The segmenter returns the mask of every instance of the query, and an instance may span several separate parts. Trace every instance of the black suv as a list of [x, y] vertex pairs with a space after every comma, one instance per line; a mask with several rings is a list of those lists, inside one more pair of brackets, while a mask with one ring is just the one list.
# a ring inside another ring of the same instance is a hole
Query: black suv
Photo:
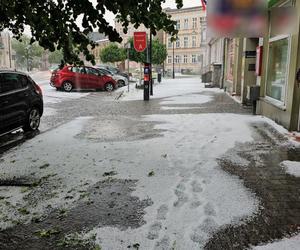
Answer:
[[13, 131], [22, 127], [24, 131], [34, 131], [38, 129], [40, 123], [40, 119], [43, 113], [43, 100], [41, 88], [27, 75], [23, 73], [14, 71], [4, 70], [0, 70], [0, 135]]

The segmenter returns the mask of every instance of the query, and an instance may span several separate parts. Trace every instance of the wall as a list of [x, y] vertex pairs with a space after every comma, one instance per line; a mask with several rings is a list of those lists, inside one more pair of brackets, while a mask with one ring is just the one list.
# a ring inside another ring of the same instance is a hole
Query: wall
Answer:
[[[295, 80], [295, 76], [298, 68], [296, 68], [300, 66], [299, 61], [299, 55], [300, 51], [299, 44], [300, 14], [300, 1], [295, 1], [296, 5], [295, 5], [297, 16], [296, 33], [290, 36], [290, 51], [289, 55], [288, 64], [289, 70], [287, 78], [287, 88], [286, 92], [285, 103], [281, 104], [268, 97], [266, 94], [267, 72], [268, 59], [269, 55], [269, 37], [265, 37], [263, 44], [264, 44], [263, 71], [261, 79], [261, 96], [257, 110], [258, 113], [266, 116], [272, 119], [285, 127], [290, 130], [295, 130], [299, 129], [298, 127], [299, 109], [299, 98], [300, 92]], [[283, 2], [278, 0], [279, 4]]]

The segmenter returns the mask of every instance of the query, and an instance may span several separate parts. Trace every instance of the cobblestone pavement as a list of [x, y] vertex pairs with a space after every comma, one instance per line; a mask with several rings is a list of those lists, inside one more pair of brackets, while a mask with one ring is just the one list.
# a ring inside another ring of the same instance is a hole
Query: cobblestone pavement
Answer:
[[[228, 225], [213, 233], [213, 237], [205, 245], [204, 249], [246, 249], [253, 245], [264, 243], [300, 232], [300, 179], [286, 174], [280, 165], [283, 160], [291, 160], [300, 161], [300, 149], [289, 145], [286, 138], [269, 125], [264, 123], [253, 124], [251, 126], [255, 140], [249, 143], [239, 144], [218, 159], [219, 164], [223, 170], [241, 179], [246, 187], [253, 191], [260, 201], [260, 208], [256, 214], [235, 225]], [[154, 137], [160, 135], [153, 129], [155, 124], [143, 121], [139, 118], [145, 115], [158, 114], [195, 114], [218, 113], [251, 114], [251, 109], [236, 103], [225, 93], [208, 91], [200, 93], [212, 96], [212, 101], [203, 104], [173, 105], [182, 109], [161, 110], [160, 99], [154, 99], [149, 102], [133, 101], [118, 101], [119, 93], [93, 92], [87, 96], [77, 100], [64, 101], [58, 104], [48, 104], [49, 108], [57, 109], [54, 115], [43, 116], [40, 133], [44, 133], [78, 117], [91, 116], [102, 122], [103, 126], [107, 123], [119, 124], [123, 131], [97, 140], [110, 141], [127, 141]], [[125, 228], [129, 227], [136, 228], [143, 224], [144, 208], [151, 205], [151, 200], [140, 200], [130, 194], [134, 190], [135, 180], [111, 180], [114, 183], [100, 182], [91, 189], [97, 201], [106, 201], [102, 204], [95, 204], [92, 208], [102, 207], [102, 212], [95, 217], [96, 211], [86, 207], [86, 204], [80, 204], [61, 219], [61, 211], [54, 211], [40, 221], [32, 222], [26, 225], [21, 224], [0, 232], [0, 249], [15, 249], [22, 244], [25, 249], [86, 249], [94, 246], [88, 245], [71, 247], [63, 245], [59, 247], [53, 243], [62, 237], [62, 232], [53, 233], [53, 241], [49, 241], [47, 237], [38, 239], [27, 237], [28, 232], [38, 231], [43, 228], [57, 225], [65, 229], [64, 234], [80, 231], [84, 228], [89, 229], [96, 225], [95, 222], [101, 221], [102, 225], [119, 225]], [[6, 151], [19, 145], [36, 135], [17, 133], [2, 138], [0, 153], [4, 155]], [[126, 203], [131, 208], [131, 212], [119, 210], [118, 197], [123, 196], [122, 204]], [[233, 162], [231, 158], [239, 158], [243, 160], [239, 163]], [[111, 193], [113, 188], [113, 196], [107, 197], [105, 192]], [[184, 109], [184, 107], [196, 107], [199, 109]], [[78, 135], [86, 138], [85, 131]], [[91, 212], [83, 213], [79, 211], [87, 209]], [[100, 185], [102, 192], [97, 192]], [[131, 218], [132, 212], [136, 215]]]
[[[261, 205], [259, 210], [255, 216], [244, 219], [242, 224], [234, 226], [228, 226], [215, 233], [215, 234], [206, 245], [204, 249], [246, 249], [252, 245], [267, 243], [273, 240], [288, 237], [300, 231], [300, 182], [298, 177], [287, 174], [280, 164], [284, 160], [300, 161], [300, 148], [296, 148], [292, 146], [287, 146], [287, 140], [268, 124], [253, 124], [253, 133], [255, 141], [251, 143], [240, 144], [228, 152], [223, 158], [219, 159], [219, 163], [222, 168], [229, 173], [237, 176], [243, 180], [245, 186], [254, 191], [256, 195], [260, 199]], [[247, 161], [243, 166], [231, 161], [231, 156], [237, 156]]]

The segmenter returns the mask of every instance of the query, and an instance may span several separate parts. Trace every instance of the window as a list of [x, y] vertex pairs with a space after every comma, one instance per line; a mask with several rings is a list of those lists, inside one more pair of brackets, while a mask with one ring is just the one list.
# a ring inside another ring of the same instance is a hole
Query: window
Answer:
[[[289, 69], [290, 43], [290, 37], [287, 35], [282, 35], [282, 30], [278, 26], [278, 20], [276, 12], [271, 11], [270, 16], [270, 30], [269, 37], [270, 35], [269, 43], [267, 65], [266, 90], [266, 96], [270, 97], [278, 101], [282, 104], [284, 104], [286, 97], [286, 93]], [[292, 6], [292, 1], [287, 1], [284, 5], [284, 7]]]
[[184, 19], [184, 29], [188, 29], [188, 19]]
[[184, 37], [184, 48], [188, 48], [188, 37]]
[[184, 63], [188, 63], [188, 56], [186, 55], [184, 55]]
[[176, 64], [180, 64], [181, 62], [181, 56], [177, 55], [175, 57], [175, 62]]
[[87, 74], [92, 75], [100, 76], [99, 75], [99, 71], [95, 70], [97, 69], [90, 68], [86, 68]]
[[180, 40], [181, 39], [177, 38], [176, 43], [176, 48], [180, 48]]
[[168, 48], [171, 48], [172, 47], [172, 43], [171, 38], [168, 38]]
[[192, 55], [192, 63], [197, 63], [196, 55]]
[[192, 36], [192, 47], [196, 47], [196, 36]]
[[168, 56], [168, 64], [171, 64], [172, 62], [172, 56]]
[[18, 82], [19, 81], [22, 87], [22, 88], [26, 88], [28, 85], [28, 78], [24, 75], [18, 75], [18, 80], [19, 78]]
[[180, 30], [180, 20], [177, 20], [176, 27], [177, 30]]
[[197, 18], [193, 18], [192, 21], [192, 28], [195, 29], [197, 28]]
[[268, 96], [282, 102], [286, 101], [285, 100], [286, 88], [288, 68], [289, 41], [289, 37], [285, 37], [287, 38], [270, 40], [269, 47], [268, 69], [267, 70], [267, 88], [266, 92], [267, 96]]
[[85, 74], [85, 69], [82, 67], [72, 67], [71, 70], [72, 72], [77, 73]]
[[0, 87], [1, 93], [4, 93], [20, 89], [24, 88], [18, 74], [10, 73], [3, 73], [1, 77]]
[[203, 28], [201, 31], [201, 41], [202, 43], [206, 41], [206, 28]]

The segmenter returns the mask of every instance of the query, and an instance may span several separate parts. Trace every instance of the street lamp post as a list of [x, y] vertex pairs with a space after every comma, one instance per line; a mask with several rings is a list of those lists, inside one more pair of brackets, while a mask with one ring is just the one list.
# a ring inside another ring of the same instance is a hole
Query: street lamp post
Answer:
[[130, 85], [129, 87], [130, 83], [129, 84], [130, 80], [129, 82], [130, 79], [130, 75], [129, 77], [130, 71], [129, 73], [130, 69], [130, 54], [131, 44], [129, 41], [126, 45], [127, 51], [127, 62], [128, 78], [128, 93], [130, 90]]
[[173, 43], [173, 73], [172, 74], [174, 80], [175, 78], [175, 49], [174, 40]]

